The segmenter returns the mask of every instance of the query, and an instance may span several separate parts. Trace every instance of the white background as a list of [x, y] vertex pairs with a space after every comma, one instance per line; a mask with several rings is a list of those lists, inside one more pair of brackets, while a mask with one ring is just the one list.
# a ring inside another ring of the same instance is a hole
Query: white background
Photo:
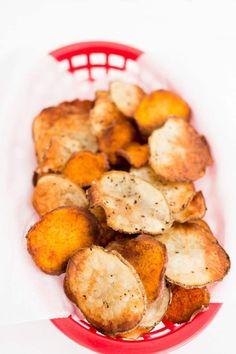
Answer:
[[[118, 1], [60, 0], [34, 1], [0, 0], [0, 58], [13, 49], [21, 51], [25, 48], [39, 49], [46, 52], [67, 44], [87, 40], [108, 40], [126, 43], [149, 52], [157, 52], [168, 50], [173, 47], [173, 60], [177, 60], [180, 66], [186, 70], [186, 74], [194, 71], [202, 81], [213, 80], [215, 85], [219, 84], [219, 91], [228, 92], [231, 99], [230, 105], [236, 105], [236, 100], [232, 102], [236, 95], [236, 1], [194, 1], [122, 0]], [[70, 353], [88, 353], [88, 351], [74, 343], [61, 334], [48, 320], [38, 322], [0, 328], [0, 352], [4, 354], [16, 353], [21, 354], [55, 353], [59, 354]], [[219, 314], [210, 326], [200, 335], [190, 343], [175, 352], [179, 354], [189, 353], [230, 354], [234, 352], [234, 339], [233, 320], [236, 314], [234, 305], [230, 303], [224, 305]], [[209, 77], [201, 77], [202, 66], [209, 68]], [[227, 115], [221, 118], [227, 123]], [[232, 289], [235, 294], [235, 285]]]

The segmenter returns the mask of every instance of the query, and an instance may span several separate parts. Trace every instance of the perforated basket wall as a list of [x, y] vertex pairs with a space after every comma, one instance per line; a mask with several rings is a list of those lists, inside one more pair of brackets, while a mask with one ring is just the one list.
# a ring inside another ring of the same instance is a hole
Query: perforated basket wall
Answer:
[[[127, 354], [138, 353], [142, 354], [151, 353], [165, 353], [178, 346], [189, 340], [207, 325], [213, 318], [219, 309], [221, 304], [212, 303], [207, 311], [197, 315], [192, 322], [181, 325], [175, 325], [169, 322], [164, 321], [157, 326], [154, 330], [135, 341], [129, 341], [121, 339], [113, 339], [103, 335], [90, 326], [88, 322], [72, 315], [68, 318], [56, 319], [51, 320], [63, 333], [78, 343], [100, 353]], [[117, 76], [117, 73], [125, 71], [134, 76], [137, 72], [137, 66], [136, 61], [143, 52], [132, 47], [121, 44], [109, 42], [84, 42], [67, 46], [49, 53], [59, 61], [63, 69], [77, 75], [81, 83], [90, 83], [105, 75], [110, 79]]]

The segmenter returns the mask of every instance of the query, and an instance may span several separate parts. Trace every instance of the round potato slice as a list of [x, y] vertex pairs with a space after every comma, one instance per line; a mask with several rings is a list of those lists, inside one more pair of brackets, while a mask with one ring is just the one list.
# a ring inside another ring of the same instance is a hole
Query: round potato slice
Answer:
[[66, 283], [69, 287], [70, 295], [86, 318], [94, 327], [103, 333], [110, 334], [114, 334], [126, 331], [136, 327], [142, 319], [146, 308], [146, 303], [145, 292], [139, 277], [132, 266], [116, 252], [109, 252], [99, 246], [94, 246], [89, 248], [81, 249], [75, 253], [68, 263], [66, 274]]
[[108, 250], [114, 250], [118, 252], [134, 267], [140, 278], [144, 286], [146, 292], [148, 304], [158, 298], [162, 291], [163, 290], [165, 270], [167, 259], [166, 249], [164, 245], [156, 240], [151, 236], [145, 235], [141, 235], [136, 238], [129, 240], [123, 240], [111, 242], [107, 247]]
[[191, 321], [197, 314], [205, 309], [209, 306], [210, 299], [210, 295], [208, 290], [204, 287], [205, 288], [198, 288], [186, 289], [176, 285], [171, 287], [171, 291], [172, 295], [171, 303], [165, 315], [164, 319], [171, 322], [180, 324], [186, 322]]
[[214, 236], [206, 228], [196, 223], [186, 223], [184, 224], [177, 224], [163, 234], [155, 237], [160, 241], [166, 245], [167, 249], [168, 261], [166, 271], [167, 280], [172, 283], [188, 288], [199, 287], [222, 280], [229, 270], [230, 266], [229, 256], [219, 244]]
[[129, 162], [130, 165], [135, 167], [137, 168], [141, 167], [147, 163], [149, 158], [149, 148], [147, 144], [142, 145], [136, 142], [133, 142], [118, 150], [117, 154], [122, 157]]
[[157, 90], [148, 95], [144, 97], [137, 109], [135, 113], [135, 118], [138, 124], [141, 131], [144, 135], [148, 135], [155, 129], [160, 127], [170, 116], [174, 116], [183, 118], [186, 120], [188, 120], [190, 116], [190, 109], [187, 103], [181, 98], [176, 94], [170, 91], [164, 90]]
[[197, 131], [187, 122], [183, 119], [179, 118], [169, 118], [164, 125], [164, 126], [159, 129], [155, 130], [149, 138], [150, 156], [149, 162], [156, 174], [164, 178], [164, 179], [172, 181], [185, 182], [197, 180], [204, 175], [206, 167], [212, 163], [212, 160], [209, 147], [205, 138], [197, 133]]
[[161, 192], [145, 181], [126, 172], [120, 171], [111, 171], [104, 174], [100, 180], [93, 183], [89, 191], [90, 206], [96, 206], [98, 205], [104, 208], [106, 215], [108, 225], [115, 230], [132, 234], [143, 232], [149, 234], [156, 234], [164, 231], [171, 226], [172, 220], [169, 208], [165, 198]]
[[60, 175], [53, 174], [51, 175], [47, 175], [40, 178], [34, 190], [32, 198], [32, 202], [35, 209], [40, 216], [48, 212], [61, 206], [76, 206], [86, 208], [88, 207], [88, 202], [84, 190], [66, 178]]
[[173, 182], [167, 181], [160, 177], [156, 175], [156, 173], [148, 166], [144, 166], [138, 169], [134, 168], [131, 168], [130, 171], [131, 174], [141, 178], [148, 182], [161, 191], [165, 197], [169, 205], [170, 209], [173, 214], [180, 212], [188, 205], [194, 196], [195, 190], [193, 183], [185, 182]]
[[133, 117], [135, 112], [137, 109], [141, 101], [145, 95], [144, 91], [138, 86], [133, 84], [122, 81], [113, 81], [110, 85], [110, 93], [112, 101], [115, 103], [118, 108], [125, 116], [129, 117]]
[[195, 194], [193, 198], [184, 210], [174, 214], [174, 216], [173, 216], [176, 222], [177, 221], [183, 223], [189, 221], [191, 221], [203, 218], [206, 212], [206, 207], [205, 200], [203, 195], [200, 191]]
[[145, 334], [150, 332], [163, 318], [166, 313], [167, 310], [171, 299], [170, 292], [167, 286], [165, 286], [161, 297], [160, 297], [151, 303], [147, 305], [147, 309], [145, 314], [142, 320], [136, 329], [121, 334], [120, 337], [122, 337], [128, 339], [136, 339]]
[[106, 172], [109, 168], [109, 164], [106, 155], [102, 153], [95, 154], [91, 152], [87, 151], [82, 151], [73, 155], [66, 164], [63, 170], [63, 175], [65, 176], [78, 185], [84, 187], [91, 185], [92, 181], [100, 178], [104, 172]]
[[64, 272], [68, 260], [78, 249], [92, 245], [98, 232], [98, 226], [95, 217], [88, 211], [84, 209], [75, 207], [61, 207], [43, 215], [41, 220], [31, 227], [27, 234], [27, 242], [28, 250], [37, 266], [46, 273], [54, 275], [58, 275]]

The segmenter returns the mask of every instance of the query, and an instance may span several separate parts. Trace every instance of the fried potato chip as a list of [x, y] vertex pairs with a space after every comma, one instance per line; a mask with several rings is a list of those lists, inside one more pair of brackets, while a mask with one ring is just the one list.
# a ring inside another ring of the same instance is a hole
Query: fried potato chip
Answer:
[[83, 150], [83, 147], [79, 141], [66, 136], [53, 136], [50, 141], [48, 148], [45, 152], [44, 159], [39, 165], [36, 171], [39, 176], [49, 173], [61, 173], [66, 163], [69, 159], [73, 153]]
[[106, 215], [108, 225], [115, 230], [127, 233], [133, 234], [142, 232], [150, 234], [156, 234], [164, 231], [170, 227], [172, 222], [171, 214], [167, 203], [162, 193], [147, 182], [126, 172], [120, 171], [110, 171], [102, 176], [100, 180], [93, 183], [89, 191], [90, 206], [96, 206], [98, 205], [104, 208]]
[[111, 241], [115, 239], [117, 232], [115, 231], [107, 225], [106, 216], [105, 212], [102, 207], [96, 206], [98, 207], [90, 208], [90, 212], [95, 216], [98, 221], [101, 230], [97, 237], [97, 244], [104, 247]]
[[140, 128], [141, 132], [145, 135], [149, 135], [154, 129], [158, 128], [165, 123], [166, 120], [171, 116], [180, 117], [188, 121], [190, 117], [190, 109], [187, 103], [180, 97], [176, 94], [170, 91], [164, 90], [157, 90], [146, 96], [142, 100], [135, 113], [135, 118]]
[[93, 109], [91, 110], [90, 115], [90, 120], [93, 134], [97, 137], [99, 137], [103, 132], [105, 130], [115, 121], [123, 118], [123, 115], [112, 101], [110, 97], [109, 92], [105, 91], [97, 91], [96, 96], [95, 104]]
[[107, 129], [103, 131], [98, 140], [99, 148], [100, 150], [108, 155], [109, 159], [112, 164], [117, 164], [119, 161], [116, 154], [118, 150], [125, 146], [133, 141], [136, 135], [136, 131], [131, 122], [125, 119], [119, 119], [121, 120], [114, 121]]
[[100, 178], [104, 172], [106, 172], [109, 168], [109, 164], [106, 155], [102, 153], [95, 154], [91, 152], [87, 151], [82, 151], [72, 155], [72, 156], [66, 164], [63, 170], [63, 175], [65, 176], [78, 185], [82, 187], [91, 185], [92, 181]]
[[55, 107], [50, 107], [45, 109], [35, 118], [32, 126], [36, 152], [39, 164], [45, 159], [45, 153], [49, 147], [50, 141], [53, 136], [66, 136], [78, 140], [84, 150], [97, 151], [97, 142], [96, 138], [92, 133], [89, 119], [89, 113], [91, 106], [91, 101], [81, 101], [77, 100], [75, 101], [63, 103]]
[[159, 175], [167, 180], [174, 181], [183, 181], [181, 182], [193, 181], [203, 176], [205, 172], [205, 168], [212, 163], [212, 160], [209, 147], [205, 138], [197, 133], [197, 131], [186, 121], [180, 118], [169, 118], [164, 125], [164, 126], [159, 129], [155, 130], [149, 138], [150, 156], [149, 162], [154, 171]]
[[174, 214], [173, 216], [176, 222], [177, 221], [183, 223], [187, 221], [189, 221], [203, 218], [205, 214], [206, 210], [206, 206], [204, 197], [201, 191], [200, 191], [195, 194], [193, 198], [184, 210]]
[[131, 174], [141, 178], [148, 182], [161, 191], [165, 197], [169, 205], [170, 209], [173, 214], [180, 212], [189, 204], [195, 194], [194, 184], [190, 182], [173, 182], [167, 181], [160, 177], [156, 175], [156, 173], [148, 166], [144, 166], [138, 169], [133, 168], [129, 169]]
[[165, 244], [167, 248], [168, 260], [166, 271], [167, 280], [172, 283], [188, 288], [195, 287], [200, 287], [223, 279], [228, 272], [230, 267], [230, 262], [229, 257], [225, 251], [218, 242], [211, 232], [207, 231], [206, 227], [203, 227], [196, 223], [187, 223], [183, 224], [177, 224], [163, 234], [155, 237], [160, 241]]
[[147, 309], [145, 315], [144, 315], [142, 320], [136, 329], [123, 333], [119, 336], [128, 339], [136, 339], [145, 334], [150, 332], [163, 318], [168, 308], [170, 301], [170, 294], [169, 287], [165, 286], [161, 297], [160, 297], [151, 303], [147, 305]]
[[211, 233], [212, 233], [212, 232], [209, 226], [205, 221], [201, 219], [199, 219], [190, 221], [189, 222], [197, 224], [202, 227], [207, 231]]
[[127, 160], [130, 164], [132, 166], [139, 168], [146, 164], [148, 162], [149, 156], [149, 148], [147, 144], [142, 145], [136, 142], [131, 142], [131, 143], [124, 147], [118, 150], [117, 154]]
[[138, 86], [133, 84], [122, 81], [114, 81], [110, 83], [110, 93], [112, 101], [115, 103], [118, 108], [125, 116], [129, 117], [133, 117], [135, 112], [137, 109], [140, 103], [145, 95], [144, 91]]
[[81, 249], [75, 253], [73, 257], [69, 260], [66, 273], [66, 282], [76, 304], [89, 322], [99, 331], [106, 334], [113, 334], [130, 330], [138, 325], [143, 317], [146, 307], [146, 301], [144, 289], [138, 275], [132, 266], [116, 252], [109, 252], [99, 246], [94, 246], [89, 248]]
[[111, 242], [107, 247], [108, 250], [114, 250], [120, 253], [134, 268], [138, 274], [144, 286], [146, 292], [148, 304], [158, 298], [161, 293], [163, 289], [164, 283], [165, 270], [167, 259], [167, 255], [165, 246], [161, 243], [156, 240], [151, 236], [145, 235], [141, 235], [131, 240], [124, 240]]
[[84, 209], [75, 207], [60, 207], [46, 214], [44, 214], [41, 220], [31, 227], [27, 234], [27, 242], [28, 250], [37, 266], [46, 273], [54, 275], [58, 275], [64, 272], [68, 260], [78, 249], [92, 245], [99, 231], [96, 219], [90, 212]]
[[45, 175], [39, 179], [37, 185], [34, 190], [32, 198], [32, 202], [35, 209], [40, 216], [48, 212], [61, 206], [76, 206], [86, 208], [88, 207], [88, 202], [84, 190], [66, 178], [60, 175]]
[[186, 289], [176, 285], [171, 287], [172, 297], [171, 303], [164, 318], [167, 321], [180, 324], [186, 322], [190, 321], [200, 312], [207, 308], [209, 304], [210, 300], [210, 295], [207, 288], [198, 288]]

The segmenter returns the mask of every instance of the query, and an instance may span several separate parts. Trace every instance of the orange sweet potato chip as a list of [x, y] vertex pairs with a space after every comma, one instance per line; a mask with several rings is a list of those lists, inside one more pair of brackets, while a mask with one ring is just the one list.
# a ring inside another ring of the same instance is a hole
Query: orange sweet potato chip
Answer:
[[177, 286], [172, 286], [172, 300], [166, 313], [164, 319], [174, 323], [182, 323], [190, 321], [195, 315], [203, 310], [208, 307], [210, 300], [210, 295], [206, 287], [202, 288], [198, 288], [186, 289], [176, 285]]
[[46, 273], [56, 275], [63, 273], [65, 269], [68, 260], [74, 253], [77, 250], [84, 247], [88, 247], [92, 245], [99, 230], [97, 222], [94, 216], [87, 210], [75, 207], [61, 207], [43, 215], [41, 220], [31, 227], [27, 234], [27, 242], [28, 250], [37, 266]]
[[142, 145], [136, 142], [131, 142], [131, 143], [124, 147], [118, 150], [118, 155], [122, 156], [124, 158], [129, 162], [131, 166], [138, 168], [142, 167], [143, 166], [148, 162], [149, 156], [149, 148], [147, 144]]
[[190, 116], [190, 109], [187, 103], [180, 97], [176, 94], [170, 91], [164, 90], [157, 90], [148, 95], [144, 97], [140, 104], [135, 113], [135, 118], [138, 124], [141, 131], [144, 135], [148, 135], [155, 129], [161, 126], [165, 122], [168, 117], [173, 116], [180, 117], [188, 120]]
[[63, 174], [69, 179], [78, 185], [82, 187], [88, 186], [95, 180], [100, 178], [103, 173], [109, 169], [109, 165], [105, 154], [101, 153], [96, 154], [88, 151], [80, 151], [82, 152], [75, 153], [69, 160], [66, 164], [63, 170]]
[[115, 164], [119, 162], [119, 158], [117, 156], [117, 151], [125, 146], [134, 140], [136, 133], [135, 129], [129, 120], [123, 119], [119, 119], [121, 120], [114, 121], [101, 135], [98, 140], [100, 150], [108, 155], [109, 159], [112, 164]]

